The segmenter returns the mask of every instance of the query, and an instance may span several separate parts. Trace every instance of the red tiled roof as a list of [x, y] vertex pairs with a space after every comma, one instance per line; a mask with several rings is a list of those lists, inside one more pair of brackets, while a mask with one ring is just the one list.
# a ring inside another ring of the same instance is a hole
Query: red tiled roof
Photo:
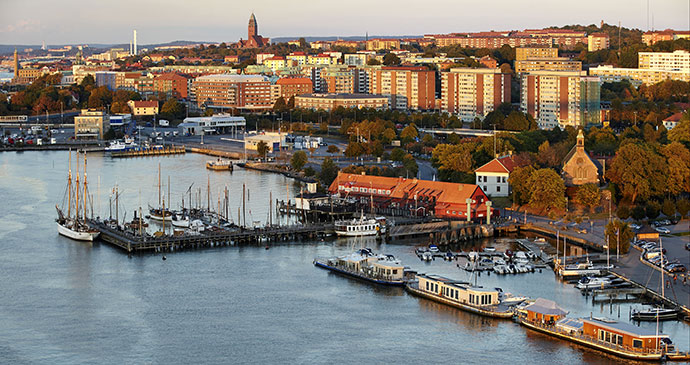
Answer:
[[682, 112], [678, 112], [668, 117], [663, 120], [665, 122], [680, 122], [681, 119], [683, 114]]
[[517, 167], [524, 165], [513, 155], [508, 155], [494, 159], [482, 166], [474, 171], [477, 172], [510, 173]]
[[133, 101], [133, 104], [135, 108], [145, 108], [158, 107], [158, 101]]

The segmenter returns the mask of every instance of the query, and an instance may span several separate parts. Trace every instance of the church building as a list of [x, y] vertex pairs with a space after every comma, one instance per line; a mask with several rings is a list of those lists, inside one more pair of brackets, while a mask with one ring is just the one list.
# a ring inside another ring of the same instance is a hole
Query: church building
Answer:
[[585, 150], [584, 145], [584, 135], [582, 129], [580, 129], [577, 136], [577, 141], [575, 145], [566, 156], [563, 163], [562, 176], [566, 186], [577, 186], [589, 183], [599, 184], [599, 164], [590, 157]]
[[258, 24], [256, 20], [255, 15], [252, 13], [249, 20], [248, 29], [248, 38], [245, 40], [240, 39], [238, 43], [238, 47], [243, 48], [260, 48], [265, 46], [270, 43], [270, 39], [258, 35]]

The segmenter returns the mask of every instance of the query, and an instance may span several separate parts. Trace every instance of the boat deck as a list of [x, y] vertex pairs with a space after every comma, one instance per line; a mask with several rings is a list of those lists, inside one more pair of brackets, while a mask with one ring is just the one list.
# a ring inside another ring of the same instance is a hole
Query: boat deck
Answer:
[[405, 289], [412, 294], [444, 304], [469, 312], [488, 317], [508, 319], [512, 318], [514, 313], [512, 307], [504, 304], [500, 304], [496, 306], [490, 306], [478, 307], [460, 303], [438, 295], [421, 290], [418, 286], [418, 281], [406, 283]]

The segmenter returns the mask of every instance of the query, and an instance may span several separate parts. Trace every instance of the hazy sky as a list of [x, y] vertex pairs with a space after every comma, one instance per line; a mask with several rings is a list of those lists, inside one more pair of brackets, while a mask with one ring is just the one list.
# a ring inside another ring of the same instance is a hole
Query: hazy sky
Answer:
[[139, 44], [159, 43], [177, 40], [212, 41], [236, 41], [241, 37], [246, 38], [246, 29], [250, 12], [255, 12], [259, 25], [260, 34], [267, 37], [328, 36], [373, 35], [414, 35], [470, 31], [520, 29], [572, 24], [598, 24], [602, 20], [611, 24], [621, 21], [624, 26], [647, 30], [647, 3], [656, 29], [688, 29], [690, 25], [690, 0], [440, 0], [430, 1], [408, 0], [349, 0], [345, 1], [307, 0], [274, 1], [264, 0], [241, 1], [230, 0], [0, 0], [0, 44], [39, 44], [44, 41], [48, 44], [107, 43], [128, 43], [133, 29], [137, 29]]

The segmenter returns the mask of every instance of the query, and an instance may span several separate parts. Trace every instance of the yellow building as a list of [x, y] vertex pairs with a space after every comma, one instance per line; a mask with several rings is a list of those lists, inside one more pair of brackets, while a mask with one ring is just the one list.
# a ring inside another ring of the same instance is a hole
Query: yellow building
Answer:
[[582, 71], [582, 63], [565, 57], [558, 57], [556, 58], [531, 58], [523, 60], [515, 60], [515, 69], [517, 74], [521, 73], [545, 70], [554, 71]]
[[75, 128], [75, 139], [103, 139], [104, 131], [107, 131], [110, 127], [110, 116], [101, 110], [89, 109], [82, 109], [80, 115], [75, 116], [74, 122]]
[[608, 34], [604, 33], [595, 33], [588, 35], [588, 52], [594, 52], [599, 50], [608, 49], [609, 47], [609, 38]]
[[558, 58], [558, 48], [548, 47], [520, 47], [515, 49], [516, 53], [516, 61], [539, 58]]
[[307, 94], [303, 95], [295, 96], [295, 106], [301, 108], [317, 110], [321, 109], [329, 111], [338, 107], [351, 108], [356, 108], [360, 109], [365, 108], [388, 109], [389, 105], [387, 96], [367, 94]]
[[387, 50], [400, 49], [400, 41], [397, 39], [371, 39], [366, 42], [366, 50], [372, 50], [376, 51], [381, 50]]

